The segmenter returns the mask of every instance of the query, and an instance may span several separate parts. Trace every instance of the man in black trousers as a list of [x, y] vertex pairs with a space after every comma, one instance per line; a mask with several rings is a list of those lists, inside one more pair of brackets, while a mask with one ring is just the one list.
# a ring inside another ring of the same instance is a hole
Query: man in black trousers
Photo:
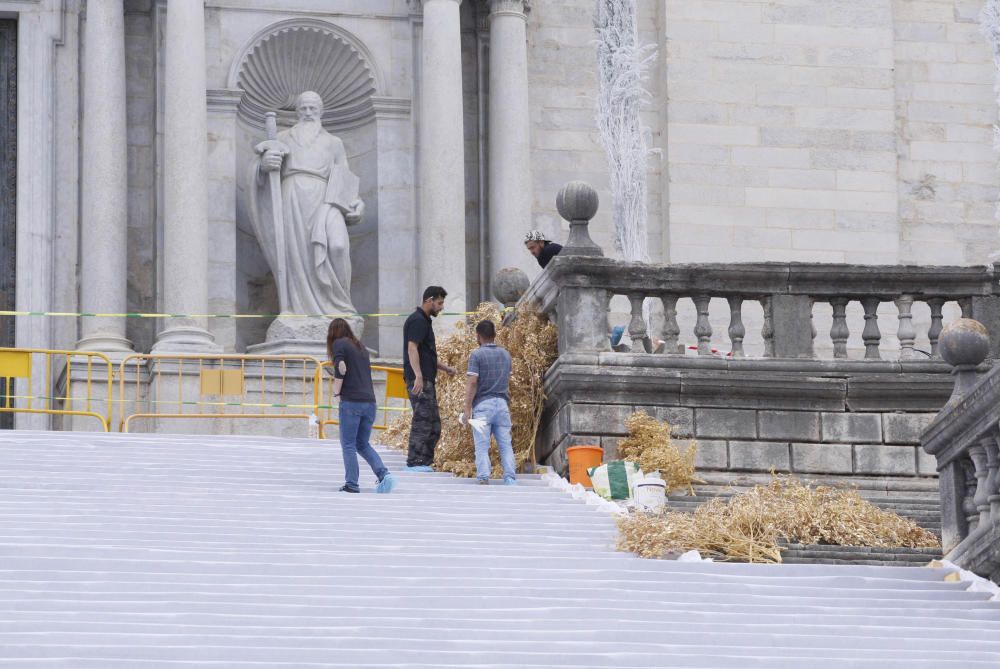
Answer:
[[433, 471], [434, 452], [441, 433], [441, 421], [436, 395], [436, 376], [439, 369], [453, 376], [457, 370], [438, 361], [432, 319], [443, 311], [447, 292], [441, 286], [430, 286], [424, 291], [421, 305], [407, 319], [403, 327], [404, 343], [404, 376], [413, 413], [408, 446], [407, 469], [411, 471]]

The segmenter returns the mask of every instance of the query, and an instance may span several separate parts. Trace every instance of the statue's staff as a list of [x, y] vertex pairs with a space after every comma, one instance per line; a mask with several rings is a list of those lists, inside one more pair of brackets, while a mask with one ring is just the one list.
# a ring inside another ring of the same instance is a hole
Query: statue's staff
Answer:
[[[276, 280], [279, 293], [280, 311], [284, 312], [290, 306], [286, 267], [287, 263], [281, 182], [281, 168], [269, 172], [269, 178], [271, 205], [274, 221], [277, 261], [277, 275]], [[267, 112], [265, 122], [267, 140], [256, 146], [256, 151], [262, 155], [270, 151], [277, 152], [282, 158], [290, 152], [290, 148], [277, 139], [277, 124], [275, 112]]]

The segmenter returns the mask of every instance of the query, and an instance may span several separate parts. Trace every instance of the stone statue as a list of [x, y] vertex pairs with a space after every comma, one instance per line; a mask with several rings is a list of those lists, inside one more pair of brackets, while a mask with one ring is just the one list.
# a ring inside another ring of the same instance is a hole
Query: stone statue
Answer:
[[[274, 275], [278, 291], [281, 314], [268, 329], [267, 342], [283, 340], [325, 341], [328, 319], [289, 318], [283, 315], [326, 314], [344, 316], [356, 314], [351, 298], [351, 265], [348, 227], [361, 221], [366, 207], [359, 197], [359, 180], [350, 170], [343, 142], [322, 127], [323, 101], [317, 93], [309, 91], [298, 96], [296, 107], [299, 121], [293, 128], [278, 133], [272, 114], [268, 119], [268, 139], [255, 147], [256, 157], [251, 163], [248, 187], [248, 211], [259, 242]], [[357, 334], [363, 321], [357, 316], [350, 319]]]

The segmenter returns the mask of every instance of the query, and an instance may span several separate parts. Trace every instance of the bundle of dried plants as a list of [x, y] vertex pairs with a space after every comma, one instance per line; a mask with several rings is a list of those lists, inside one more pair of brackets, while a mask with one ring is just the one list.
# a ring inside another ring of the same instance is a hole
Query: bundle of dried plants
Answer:
[[706, 556], [724, 560], [755, 562], [781, 562], [781, 541], [794, 543], [878, 547], [938, 547], [940, 543], [936, 536], [911, 520], [881, 509], [865, 500], [855, 490], [840, 490], [825, 486], [809, 487], [791, 477], [779, 477], [766, 486], [757, 486], [728, 500], [718, 498], [701, 505], [692, 513], [666, 511], [658, 514], [632, 513], [619, 519], [618, 549], [649, 558], [658, 558], [694, 549]]
[[[467, 367], [470, 355], [476, 347], [475, 324], [484, 319], [492, 320], [497, 326], [497, 344], [508, 350], [512, 358], [512, 372], [510, 384], [513, 449], [518, 467], [534, 462], [535, 439], [545, 399], [542, 378], [557, 356], [557, 336], [555, 326], [531, 307], [523, 306], [504, 324], [503, 313], [494, 304], [484, 303], [466, 321], [458, 323], [454, 332], [438, 344], [438, 356], [441, 361], [460, 370], [455, 377], [438, 373], [437, 395], [442, 421], [442, 432], [435, 456], [435, 469], [468, 477], [475, 476], [474, 444], [471, 429], [458, 423], [458, 416], [463, 410]], [[385, 442], [398, 448], [406, 448], [410, 425], [410, 414], [405, 414], [386, 431]], [[491, 447], [491, 460], [494, 464], [494, 477], [502, 475], [495, 441]]]
[[640, 410], [632, 414], [625, 423], [629, 436], [618, 445], [618, 459], [636, 462], [645, 473], [659, 472], [666, 484], [666, 490], [668, 494], [675, 489], [687, 489], [690, 494], [694, 494], [692, 482], [701, 482], [695, 475], [696, 443], [692, 440], [687, 448], [682, 452], [672, 443], [672, 426], [667, 421], [659, 421]]

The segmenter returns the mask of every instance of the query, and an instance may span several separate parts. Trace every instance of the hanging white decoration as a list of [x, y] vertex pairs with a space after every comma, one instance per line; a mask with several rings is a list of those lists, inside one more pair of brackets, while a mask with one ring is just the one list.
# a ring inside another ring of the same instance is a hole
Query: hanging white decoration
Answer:
[[640, 117], [641, 107], [649, 95], [643, 86], [650, 64], [655, 55], [653, 46], [639, 44], [637, 0], [596, 0], [595, 20], [599, 87], [596, 115], [602, 143], [608, 155], [615, 236], [615, 246], [625, 260], [649, 262], [647, 227], [647, 166], [648, 148]]
[[[998, 95], [998, 103], [1000, 103], [1000, 0], [987, 0], [980, 14], [979, 19], [982, 31], [985, 35], [992, 49], [994, 62], [998, 70], [994, 88]], [[994, 150], [1000, 153], [1000, 126], [994, 124]], [[990, 256], [994, 262], [1000, 260], [1000, 252], [996, 252]], [[1000, 220], [1000, 203], [999, 203], [994, 217]]]

